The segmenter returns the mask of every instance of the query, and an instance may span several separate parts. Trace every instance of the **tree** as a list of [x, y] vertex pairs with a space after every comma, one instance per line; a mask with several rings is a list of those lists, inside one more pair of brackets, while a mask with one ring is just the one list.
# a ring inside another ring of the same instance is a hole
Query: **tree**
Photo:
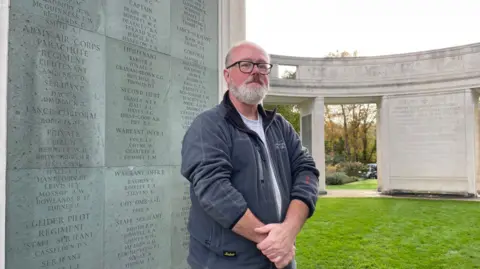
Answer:
[[277, 107], [277, 113], [281, 114], [285, 119], [291, 123], [297, 133], [300, 134], [300, 113], [297, 107], [297, 105], [284, 104], [280, 105], [274, 105], [266, 104], [264, 105], [265, 109], [272, 110]]
[[296, 71], [285, 70], [284, 73], [281, 78], [286, 79], [296, 79]]
[[[343, 104], [341, 105], [327, 105], [325, 111], [325, 140], [327, 159], [335, 163], [335, 160], [344, 159], [348, 161], [372, 162], [376, 161], [376, 104], [351, 104], [347, 105]], [[327, 54], [326, 58], [357, 57], [358, 53], [357, 51], [350, 53], [346, 51], [340, 52], [338, 51]]]
[[[272, 110], [276, 108], [277, 109], [277, 113], [281, 114], [288, 122], [290, 122], [297, 133], [300, 134], [300, 113], [298, 109], [297, 105], [286, 104], [276, 105], [271, 105], [268, 104], [264, 105], [265, 109]], [[284, 74], [282, 76], [283, 79], [295, 79], [296, 77], [296, 73], [295, 71], [285, 70]]]
[[338, 50], [335, 52], [330, 52], [325, 56], [328, 58], [334, 58], [353, 57], [357, 57], [358, 55], [358, 51], [355, 50], [352, 54], [347, 51], [339, 52]]

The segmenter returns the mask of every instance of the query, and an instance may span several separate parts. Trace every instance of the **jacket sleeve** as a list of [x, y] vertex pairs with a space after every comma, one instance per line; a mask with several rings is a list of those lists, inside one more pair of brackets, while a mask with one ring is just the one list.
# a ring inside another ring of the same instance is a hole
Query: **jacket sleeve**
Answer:
[[300, 139], [293, 127], [289, 122], [283, 119], [285, 128], [285, 138], [288, 150], [289, 150], [290, 163], [292, 172], [292, 181], [293, 181], [291, 193], [291, 200], [297, 199], [303, 201], [308, 206], [309, 210], [308, 217], [311, 217], [314, 213], [318, 196], [319, 172], [313, 158], [307, 150], [304, 150]]
[[202, 208], [216, 221], [225, 228], [232, 229], [247, 210], [247, 204], [243, 196], [231, 185], [230, 177], [232, 169], [230, 158], [227, 135], [218, 122], [214, 122], [209, 116], [202, 114], [195, 119], [186, 133], [182, 142], [181, 159], [181, 173], [193, 186], [194, 194], [198, 200]]

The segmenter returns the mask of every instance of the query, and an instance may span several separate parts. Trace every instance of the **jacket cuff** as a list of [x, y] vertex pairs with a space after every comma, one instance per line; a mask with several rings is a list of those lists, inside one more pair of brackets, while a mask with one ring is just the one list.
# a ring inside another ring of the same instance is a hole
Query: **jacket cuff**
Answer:
[[248, 208], [246, 205], [240, 212], [239, 210], [240, 214], [236, 216], [232, 223], [230, 224], [228, 228], [231, 230], [233, 229], [238, 222], [244, 215], [248, 209]]
[[307, 218], [310, 218], [313, 214], [315, 210], [315, 207], [313, 203], [308, 199], [304, 197], [296, 195], [293, 195], [291, 198], [291, 200], [299, 200], [306, 204], [309, 210]]

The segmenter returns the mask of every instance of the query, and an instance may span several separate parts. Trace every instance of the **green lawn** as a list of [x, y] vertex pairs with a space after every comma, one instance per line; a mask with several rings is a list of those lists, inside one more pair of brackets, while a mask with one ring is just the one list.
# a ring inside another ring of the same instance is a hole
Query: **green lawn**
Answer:
[[467, 269], [480, 268], [480, 202], [424, 200], [381, 198], [320, 198], [317, 204], [317, 210], [315, 214], [305, 225], [298, 237], [297, 246], [297, 268], [302, 269], [362, 268], [409, 269], [423, 268], [428, 269]]
[[338, 189], [350, 189], [369, 190], [376, 190], [377, 188], [377, 179], [366, 179], [368, 180], [363, 180], [350, 183], [342, 185], [329, 185], [325, 188], [328, 190], [329, 189], [333, 190]]

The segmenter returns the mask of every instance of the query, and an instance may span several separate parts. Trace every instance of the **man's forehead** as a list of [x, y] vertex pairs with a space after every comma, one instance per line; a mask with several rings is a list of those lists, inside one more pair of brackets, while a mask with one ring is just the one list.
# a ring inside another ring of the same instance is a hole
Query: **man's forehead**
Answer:
[[262, 62], [267, 62], [268, 59], [263, 50], [251, 45], [243, 45], [245, 46], [240, 46], [236, 48], [233, 52], [232, 58], [233, 61], [246, 60]]

